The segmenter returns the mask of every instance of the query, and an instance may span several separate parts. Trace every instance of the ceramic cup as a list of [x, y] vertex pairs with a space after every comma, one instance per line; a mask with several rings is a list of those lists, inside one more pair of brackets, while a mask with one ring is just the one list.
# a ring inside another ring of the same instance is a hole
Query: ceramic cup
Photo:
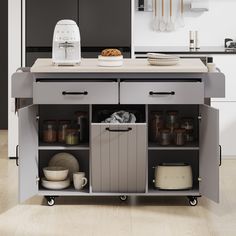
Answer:
[[73, 180], [74, 186], [76, 190], [80, 190], [87, 185], [88, 180], [87, 179], [85, 176], [85, 173], [83, 172], [77, 172], [73, 173]]

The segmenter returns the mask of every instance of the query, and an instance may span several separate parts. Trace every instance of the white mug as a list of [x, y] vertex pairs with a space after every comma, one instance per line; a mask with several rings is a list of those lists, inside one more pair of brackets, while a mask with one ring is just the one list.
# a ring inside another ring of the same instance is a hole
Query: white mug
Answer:
[[85, 178], [85, 173], [83, 172], [77, 172], [73, 173], [73, 180], [74, 186], [76, 190], [80, 190], [87, 185], [88, 181], [86, 177]]

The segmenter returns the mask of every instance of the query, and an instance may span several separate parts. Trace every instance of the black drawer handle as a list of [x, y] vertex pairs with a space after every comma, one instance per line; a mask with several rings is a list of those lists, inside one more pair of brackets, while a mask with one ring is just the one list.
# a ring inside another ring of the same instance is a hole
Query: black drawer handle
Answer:
[[174, 91], [168, 92], [155, 92], [151, 91], [150, 90], [149, 95], [153, 96], [151, 95], [175, 95], [175, 92]]
[[132, 130], [132, 128], [124, 129], [119, 129], [121, 130], [115, 129], [106, 128], [107, 131], [112, 132], [128, 132]]
[[81, 92], [68, 92], [64, 91], [63, 90], [62, 95], [88, 95], [88, 92], [87, 91]]
[[219, 166], [222, 166], [222, 147], [223, 146], [219, 145], [220, 151], [220, 161]]

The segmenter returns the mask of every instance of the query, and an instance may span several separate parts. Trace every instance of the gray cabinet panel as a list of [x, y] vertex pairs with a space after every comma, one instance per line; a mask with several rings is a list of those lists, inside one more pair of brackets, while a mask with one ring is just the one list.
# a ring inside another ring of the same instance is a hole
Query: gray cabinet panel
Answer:
[[211, 107], [205, 105], [201, 105], [200, 108], [201, 121], [200, 122], [200, 149], [199, 172], [201, 180], [199, 186], [200, 193], [206, 197], [216, 202], [219, 202], [219, 111]]
[[[137, 162], [137, 190], [139, 191], [143, 191], [143, 186], [147, 185], [146, 184], [146, 179], [142, 177], [146, 175], [147, 159], [146, 159], [142, 157], [149, 155], [147, 153], [147, 149], [145, 148], [139, 148], [135, 151], [137, 151], [137, 158], [136, 156]], [[147, 131], [145, 126], [137, 126], [136, 131], [136, 146], [139, 147], [143, 147], [143, 146], [147, 147]]]
[[91, 152], [92, 160], [91, 170], [92, 182], [92, 191], [94, 192], [98, 192], [100, 189], [101, 191], [101, 157], [100, 146], [101, 142], [100, 138], [101, 132], [101, 126], [97, 125], [99, 126], [94, 125], [92, 128], [91, 136], [92, 146]]
[[[204, 84], [199, 82], [139, 82], [122, 82], [120, 85], [120, 103], [123, 104], [204, 104]], [[158, 93], [160, 94], [155, 94], [151, 95], [150, 92]], [[165, 93], [170, 93], [173, 92], [173, 94], [162, 94]]]
[[62, 19], [71, 19], [77, 21], [78, 4], [78, 0], [72, 0], [68, 1], [64, 0], [26, 0], [26, 46], [29, 47], [48, 47], [52, 45], [53, 34], [54, 28], [57, 22]]
[[81, 40], [82, 46], [87, 47], [110, 47], [114, 46], [119, 47], [130, 47], [131, 43], [131, 0], [98, 0], [79, 0], [79, 18], [78, 22], [81, 32]]
[[[92, 163], [92, 186], [93, 192], [102, 192], [133, 193], [138, 192], [142, 193], [145, 192], [146, 172], [147, 149], [146, 128], [146, 124], [129, 124], [125, 125], [99, 124], [92, 124], [92, 131], [91, 129], [92, 137], [91, 143]], [[125, 130], [129, 128], [133, 129], [128, 132], [108, 132], [107, 127], [114, 131], [115, 130]]]
[[33, 196], [37, 193], [38, 189], [38, 183], [37, 179], [38, 175], [38, 126], [36, 118], [37, 114], [37, 106], [33, 105], [19, 110], [19, 198], [20, 202], [22, 202]]

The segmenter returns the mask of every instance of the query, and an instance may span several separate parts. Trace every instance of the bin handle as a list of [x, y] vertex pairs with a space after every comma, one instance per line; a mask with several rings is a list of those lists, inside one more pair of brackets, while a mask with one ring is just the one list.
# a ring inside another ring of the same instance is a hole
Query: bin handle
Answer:
[[132, 130], [133, 129], [129, 127], [128, 129], [114, 129], [106, 128], [107, 131], [112, 132], [128, 132]]

